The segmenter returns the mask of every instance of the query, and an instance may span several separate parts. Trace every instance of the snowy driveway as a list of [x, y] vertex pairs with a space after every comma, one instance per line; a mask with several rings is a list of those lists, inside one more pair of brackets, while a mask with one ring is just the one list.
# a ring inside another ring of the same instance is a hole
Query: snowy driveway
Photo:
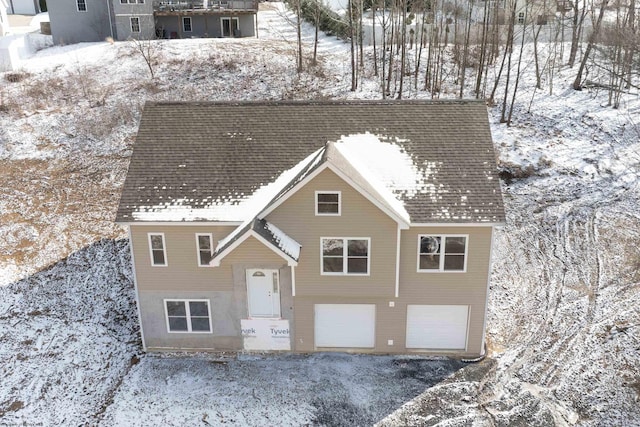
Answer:
[[290, 354], [259, 356], [240, 355], [236, 358], [202, 354], [193, 356], [157, 355], [146, 356], [131, 369], [116, 393], [102, 420], [102, 425], [154, 426], [229, 425], [254, 426], [290, 426], [313, 425], [348, 426], [371, 425], [463, 366], [461, 362], [444, 358], [427, 359], [407, 356], [375, 356], [338, 353], [319, 353], [311, 355], [298, 355]]

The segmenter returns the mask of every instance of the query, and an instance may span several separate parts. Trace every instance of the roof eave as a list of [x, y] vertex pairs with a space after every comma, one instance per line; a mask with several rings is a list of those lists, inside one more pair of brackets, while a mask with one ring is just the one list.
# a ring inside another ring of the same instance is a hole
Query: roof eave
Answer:
[[219, 253], [215, 255], [210, 262], [209, 266], [218, 267], [223, 259], [250, 237], [254, 237], [272, 251], [287, 261], [287, 266], [297, 266], [299, 260], [295, 259], [278, 247], [274, 247], [272, 243], [265, 239], [254, 230], [250, 228], [241, 235], [232, 243]]

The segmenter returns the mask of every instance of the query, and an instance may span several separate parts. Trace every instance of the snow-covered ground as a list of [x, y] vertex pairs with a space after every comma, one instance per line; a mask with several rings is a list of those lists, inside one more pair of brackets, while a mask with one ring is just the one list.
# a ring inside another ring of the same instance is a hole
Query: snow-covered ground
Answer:
[[[0, 383], [0, 425], [17, 423], [55, 425], [138, 423], [142, 425], [224, 424], [275, 425], [273, 414], [283, 415], [291, 425], [315, 422], [336, 423], [327, 413], [360, 414], [370, 423], [432, 383], [430, 377], [412, 383], [409, 394], [395, 388], [400, 369], [393, 358], [338, 356], [279, 356], [220, 360], [204, 355], [193, 358], [140, 356], [128, 253], [124, 231], [112, 223], [144, 100], [203, 100], [353, 98], [379, 99], [379, 85], [367, 68], [356, 92], [350, 92], [349, 47], [334, 38], [321, 37], [318, 66], [295, 73], [295, 29], [287, 23], [280, 3], [264, 3], [258, 19], [260, 39], [157, 40], [153, 81], [141, 56], [127, 43], [97, 43], [48, 48], [27, 61], [22, 71], [0, 77], [0, 357], [3, 379]], [[471, 419], [478, 425], [640, 425], [640, 254], [639, 169], [640, 157], [639, 94], [626, 94], [619, 110], [607, 106], [606, 94], [593, 90], [578, 92], [569, 89], [575, 70], [563, 69], [556, 74], [552, 95], [546, 80], [542, 90], [533, 91], [532, 65], [527, 65], [511, 127], [499, 123], [499, 106], [489, 110], [498, 159], [503, 171], [508, 224], [497, 234], [488, 324], [489, 348], [497, 363], [468, 394], [465, 379], [433, 389], [421, 402], [435, 401], [448, 410], [440, 425], [463, 425]], [[357, 372], [383, 371], [369, 382], [349, 379], [327, 386], [346, 401], [343, 410], [328, 392], [322, 402], [313, 400], [331, 370], [349, 369]], [[263, 385], [287, 378], [262, 396], [251, 377], [259, 374]], [[305, 58], [311, 57], [312, 28], [304, 25]], [[406, 412], [433, 411], [433, 406], [414, 403]], [[405, 97], [430, 98], [428, 93], [410, 88]], [[266, 408], [274, 398], [280, 405], [277, 413]], [[364, 390], [377, 388], [382, 394], [365, 394]], [[421, 360], [419, 372], [432, 369]], [[367, 400], [374, 409], [357, 406]]]
[[104, 416], [101, 425], [158, 426], [214, 425], [273, 426], [329, 425], [349, 427], [359, 425], [371, 425], [407, 401], [459, 369], [463, 364], [457, 361], [442, 359], [426, 360], [414, 357], [405, 357], [354, 355], [339, 353], [319, 353], [311, 355], [242, 355], [236, 358], [225, 355], [148, 356], [132, 369]]

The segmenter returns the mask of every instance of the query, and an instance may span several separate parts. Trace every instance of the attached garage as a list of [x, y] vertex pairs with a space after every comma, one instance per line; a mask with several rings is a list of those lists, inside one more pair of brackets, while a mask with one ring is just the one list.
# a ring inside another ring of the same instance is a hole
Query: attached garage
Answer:
[[466, 350], [469, 309], [468, 305], [407, 305], [407, 312], [406, 343], [406, 348], [432, 350]]
[[315, 314], [315, 347], [352, 348], [373, 348], [375, 344], [375, 316], [376, 312], [374, 304], [316, 304], [314, 308]]

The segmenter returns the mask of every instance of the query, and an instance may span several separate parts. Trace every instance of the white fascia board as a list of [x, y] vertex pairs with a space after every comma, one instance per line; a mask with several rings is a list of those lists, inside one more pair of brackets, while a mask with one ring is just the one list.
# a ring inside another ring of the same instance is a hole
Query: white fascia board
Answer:
[[220, 266], [220, 261], [227, 255], [231, 252], [247, 239], [250, 236], [249, 229], [228, 247], [223, 251], [211, 259], [209, 265], [216, 267]]
[[480, 223], [482, 222], [470, 223], [456, 223], [453, 222], [449, 223], [410, 223], [410, 227], [492, 227], [503, 226], [507, 224], [503, 222], [494, 223], [492, 222], [488, 222]]
[[204, 226], [208, 227], [215, 226], [232, 226], [236, 227], [244, 223], [242, 221], [214, 222], [207, 222], [203, 221], [199, 222], [187, 221], [167, 221], [145, 222], [120, 222], [116, 221], [116, 223], [125, 226]]
[[363, 189], [347, 176], [329, 163], [330, 162], [326, 162], [308, 175], [291, 189], [277, 201], [269, 206], [258, 215], [258, 218], [262, 219], [272, 212], [294, 194], [298, 191], [319, 174], [323, 171], [328, 168], [344, 181], [377, 207], [399, 224], [401, 229], [409, 229], [409, 224], [395, 213], [391, 211], [381, 204], [378, 200]]
[[248, 230], [228, 247], [223, 251], [212, 259], [210, 263], [211, 266], [218, 267], [220, 264], [221, 260], [234, 250], [249, 237], [253, 237], [262, 243], [268, 248], [281, 257], [287, 261], [288, 266], [297, 266], [298, 262], [289, 256], [281, 250], [274, 248], [273, 245], [253, 230]]
[[270, 249], [275, 253], [280, 256], [288, 262], [288, 266], [297, 266], [298, 262], [280, 249], [275, 247], [269, 242], [256, 232], [251, 229], [250, 234], [258, 240], [262, 242], [266, 247]]
[[276, 201], [268, 206], [264, 210], [259, 213], [257, 217], [261, 219], [264, 218], [292, 196], [300, 189], [305, 186], [305, 185], [328, 167], [327, 163], [324, 163], [315, 170], [309, 174], [299, 182], [291, 189]]
[[331, 170], [353, 188], [357, 191], [364, 197], [377, 207], [394, 220], [398, 224], [401, 229], [409, 229], [410, 224], [401, 217], [395, 212], [389, 209], [385, 206], [379, 202], [377, 198], [370, 194], [357, 184], [341, 171], [337, 168], [330, 164], [327, 167]]

